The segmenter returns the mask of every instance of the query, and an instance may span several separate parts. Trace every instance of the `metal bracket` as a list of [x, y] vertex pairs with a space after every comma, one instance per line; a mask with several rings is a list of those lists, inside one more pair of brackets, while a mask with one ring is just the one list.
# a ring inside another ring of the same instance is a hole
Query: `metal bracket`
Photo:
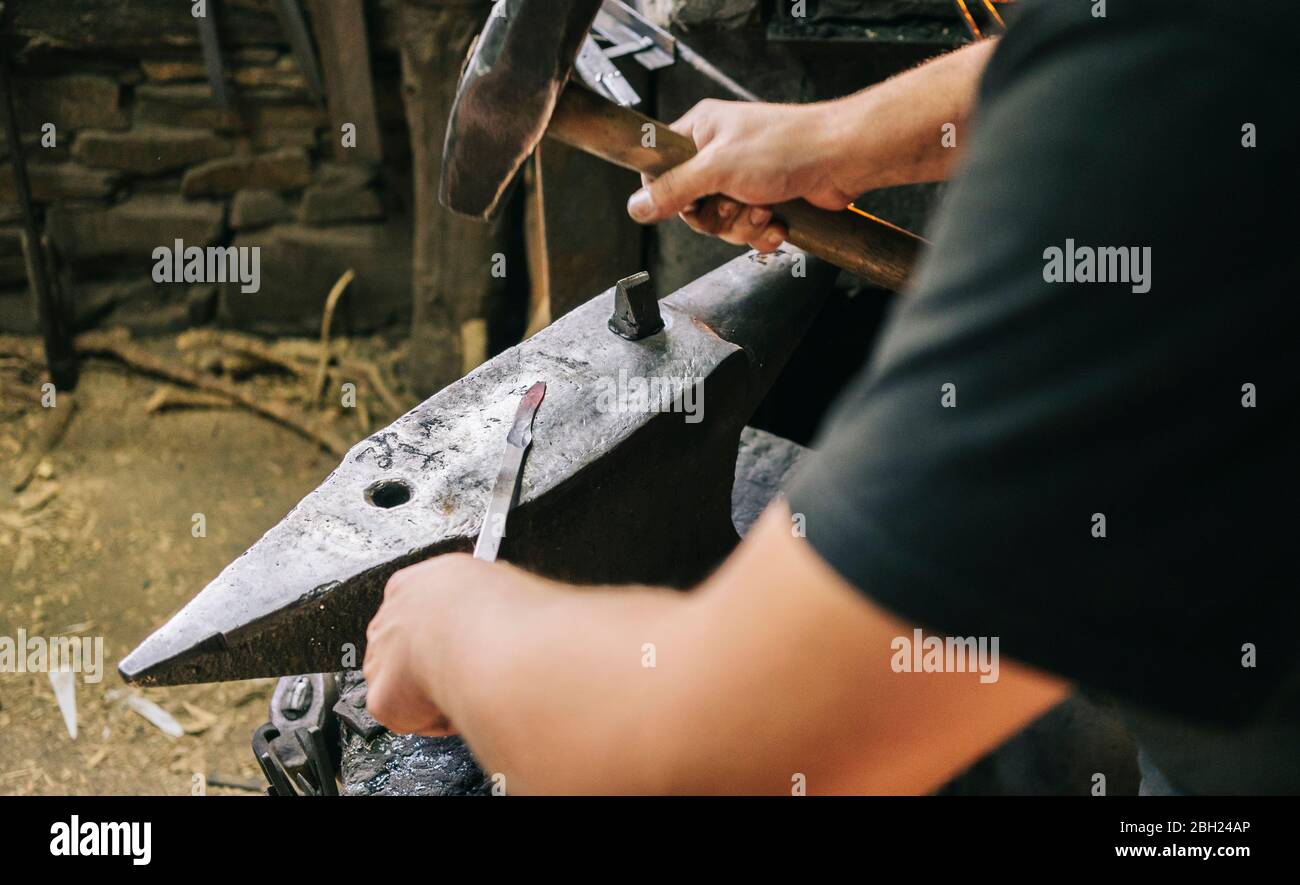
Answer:
[[606, 0], [597, 15], [592, 28], [595, 33], [612, 45], [605, 50], [608, 57], [615, 58], [630, 54], [647, 70], [655, 70], [671, 65], [676, 59], [676, 40], [671, 34], [656, 26], [626, 4], [615, 0]]
[[[620, 0], [605, 0], [596, 16], [589, 35], [575, 61], [575, 72], [590, 89], [621, 105], [631, 107], [639, 105], [641, 98], [618, 70], [611, 60], [631, 55], [644, 69], [654, 71], [681, 61], [694, 69], [738, 99], [746, 101], [759, 101], [758, 97], [722, 72], [688, 46]], [[601, 47], [596, 38], [609, 45]]]
[[640, 104], [641, 98], [612, 61], [612, 57], [602, 50], [593, 37], [588, 35], [584, 41], [575, 60], [574, 70], [588, 87], [622, 106], [631, 107]]
[[337, 739], [337, 726], [333, 719], [333, 707], [339, 694], [334, 673], [281, 677], [272, 696], [270, 720], [255, 731], [252, 739], [253, 753], [269, 784], [268, 793], [275, 796], [316, 795], [338, 795], [336, 755], [329, 747]]
[[633, 290], [650, 280], [649, 272], [642, 271], [620, 280], [616, 283], [614, 311], [608, 322], [608, 329], [629, 340], [636, 341], [659, 332], [664, 326], [658, 302], [650, 289]]

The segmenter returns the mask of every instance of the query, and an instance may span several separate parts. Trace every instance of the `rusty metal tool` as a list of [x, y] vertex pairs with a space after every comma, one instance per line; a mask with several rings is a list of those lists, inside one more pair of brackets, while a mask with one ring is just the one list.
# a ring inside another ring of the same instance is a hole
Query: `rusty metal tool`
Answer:
[[546, 385], [540, 381], [533, 384], [520, 400], [507, 440], [505, 452], [486, 509], [473, 554], [474, 558], [490, 562], [496, 561], [501, 541], [505, 534], [507, 518], [518, 497], [520, 479], [524, 457], [532, 441], [532, 426], [537, 409], [545, 395]]
[[228, 110], [231, 106], [231, 100], [225, 80], [225, 74], [216, 22], [216, 0], [209, 0], [203, 15], [196, 18], [205, 70], [214, 102], [220, 108]]
[[[687, 587], [705, 576], [737, 543], [731, 500], [740, 432], [821, 308], [836, 270], [786, 245], [770, 255], [749, 253], [723, 265], [657, 302], [663, 328], [632, 342], [608, 330], [617, 292], [612, 286], [525, 341], [494, 357], [392, 423], [357, 443], [323, 482], [118, 665], [125, 680], [140, 684], [171, 684], [336, 671], [348, 651], [361, 661], [367, 625], [379, 606], [387, 579], [397, 570], [441, 553], [472, 550], [483, 521], [484, 493], [501, 470], [501, 428], [512, 425], [519, 391], [545, 377], [545, 404], [519, 483], [518, 503], [509, 513], [510, 562], [549, 577], [583, 583], [645, 583]], [[697, 392], [694, 416], [637, 402], [629, 385], [652, 380], [690, 383]]]
[[[495, 214], [522, 164], [545, 135], [613, 163], [644, 174], [659, 175], [695, 156], [695, 143], [657, 121], [604, 99], [579, 84], [568, 84], [575, 59], [600, 8], [600, 0], [497, 0], [465, 64], [447, 127], [439, 198], [450, 210], [484, 220]], [[774, 205], [773, 214], [787, 226], [789, 243], [877, 284], [896, 290], [904, 286], [923, 241], [912, 233], [863, 212], [821, 210], [800, 199]]]
[[320, 107], [325, 107], [325, 91], [320, 68], [299, 0], [275, 0], [273, 7], [290, 46], [292, 54], [303, 76], [307, 90], [314, 103]]

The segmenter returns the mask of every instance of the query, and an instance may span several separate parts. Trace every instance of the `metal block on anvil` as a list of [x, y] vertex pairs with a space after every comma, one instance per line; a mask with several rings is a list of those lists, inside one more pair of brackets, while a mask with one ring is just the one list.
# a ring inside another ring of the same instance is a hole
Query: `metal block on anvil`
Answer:
[[[497, 356], [352, 448], [325, 481], [118, 666], [124, 679], [139, 684], [175, 684], [334, 671], [359, 666], [366, 630], [388, 578], [398, 569], [440, 553], [471, 550], [499, 465], [503, 441], [522, 393], [537, 380], [547, 386], [500, 557], [539, 573], [578, 582], [651, 582], [682, 587], [700, 579], [738, 540], [730, 518], [734, 467], [740, 431], [816, 315], [833, 278], [834, 269], [787, 246], [773, 254], [740, 256], [660, 301], [665, 328], [635, 342], [608, 330], [615, 290], [603, 292], [534, 336]], [[624, 388], [653, 381], [661, 388], [697, 382], [693, 413], [644, 409]]]

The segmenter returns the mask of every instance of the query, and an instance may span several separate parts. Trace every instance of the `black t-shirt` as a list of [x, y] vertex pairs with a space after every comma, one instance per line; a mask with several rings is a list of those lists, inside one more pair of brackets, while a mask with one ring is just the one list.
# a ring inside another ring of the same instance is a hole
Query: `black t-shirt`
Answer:
[[[958, 134], [967, 154], [941, 209], [911, 292], [901, 297], [872, 361], [844, 396], [790, 493], [791, 508], [804, 515], [809, 541], [847, 580], [902, 618], [948, 635], [999, 637], [1001, 653], [1108, 694], [1173, 728], [1233, 728], [1300, 719], [1293, 675], [1297, 659], [1297, 438], [1297, 315], [1300, 112], [1295, 98], [1298, 6], [1255, 0], [1111, 0], [1102, 19], [1090, 1], [1027, 3], [989, 62], [973, 123]], [[1200, 781], [1219, 791], [1251, 781], [1241, 774], [1229, 783]], [[1287, 757], [1295, 790], [1300, 772], [1292, 747]]]

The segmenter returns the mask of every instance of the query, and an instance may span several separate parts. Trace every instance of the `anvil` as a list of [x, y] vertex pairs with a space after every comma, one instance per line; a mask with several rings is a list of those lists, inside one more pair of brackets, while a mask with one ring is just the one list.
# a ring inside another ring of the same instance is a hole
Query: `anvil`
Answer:
[[[386, 427], [356, 444], [325, 481], [118, 666], [124, 680], [140, 684], [174, 684], [335, 671], [359, 667], [368, 623], [381, 601], [386, 580], [398, 569], [438, 554], [472, 549], [495, 477], [505, 434], [522, 393], [538, 379], [547, 385], [500, 557], [545, 575], [581, 583], [643, 582], [682, 587], [696, 581], [723, 558], [738, 540], [731, 519], [731, 490], [740, 431], [817, 314], [835, 270], [787, 245], [773, 254], [748, 253], [706, 274], [660, 302], [664, 327], [640, 340], [629, 340], [609, 330], [616, 292], [609, 289], [447, 387]], [[642, 390], [679, 390], [694, 384], [690, 415], [669, 397], [645, 397]]]

